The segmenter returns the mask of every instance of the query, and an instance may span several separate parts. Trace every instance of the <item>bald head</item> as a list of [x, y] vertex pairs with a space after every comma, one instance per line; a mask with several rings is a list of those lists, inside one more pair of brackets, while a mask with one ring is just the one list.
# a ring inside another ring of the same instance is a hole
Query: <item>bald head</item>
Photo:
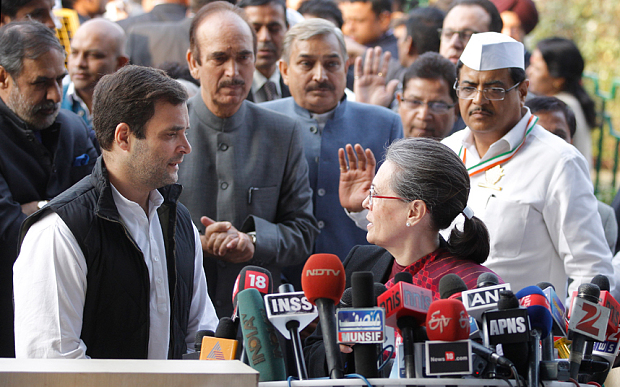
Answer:
[[76, 32], [71, 42], [71, 53], [68, 60], [68, 70], [77, 92], [85, 101], [89, 105], [92, 93], [96, 84], [102, 76], [115, 72], [129, 61], [124, 53], [125, 41], [125, 33], [118, 24], [101, 18], [96, 18], [88, 21], [81, 25]]

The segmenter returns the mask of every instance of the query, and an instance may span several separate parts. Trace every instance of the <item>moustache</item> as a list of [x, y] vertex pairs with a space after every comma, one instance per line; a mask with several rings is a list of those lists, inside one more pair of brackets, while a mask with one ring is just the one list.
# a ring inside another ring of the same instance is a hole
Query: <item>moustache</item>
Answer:
[[307, 86], [306, 89], [307, 92], [319, 90], [328, 90], [332, 91], [336, 89], [335, 88], [334, 85], [328, 82], [322, 82], [318, 83], [313, 83]]
[[490, 110], [486, 108], [482, 107], [481, 108], [477, 108], [469, 112], [468, 114], [471, 115], [478, 112], [484, 112], [489, 114], [493, 114], [495, 113]]
[[226, 79], [220, 82], [218, 86], [218, 88], [222, 88], [232, 86], [243, 86], [245, 85], [245, 81], [243, 79], [239, 78], [234, 78], [230, 79]]
[[60, 103], [55, 103], [51, 101], [48, 101], [38, 105], [34, 106], [32, 110], [33, 114], [36, 114], [43, 110], [52, 110], [54, 114], [58, 109], [59, 111]]
[[276, 52], [276, 47], [274, 43], [272, 42], [265, 42], [263, 43], [259, 43], [257, 47], [257, 51], [260, 51], [264, 50], [274, 52]]

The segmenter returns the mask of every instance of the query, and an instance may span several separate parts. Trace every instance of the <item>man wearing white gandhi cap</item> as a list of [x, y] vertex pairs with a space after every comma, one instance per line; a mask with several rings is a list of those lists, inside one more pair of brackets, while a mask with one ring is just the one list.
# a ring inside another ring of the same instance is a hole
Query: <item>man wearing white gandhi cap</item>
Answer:
[[[537, 120], [524, 105], [529, 82], [525, 77], [523, 44], [496, 32], [473, 34], [460, 59], [455, 84], [461, 115], [468, 127], [443, 140], [463, 160], [470, 174], [471, 188], [468, 205], [489, 228], [491, 251], [485, 265], [500, 275], [516, 291], [543, 281], [551, 282], [560, 296], [566, 295], [567, 285], [571, 292], [598, 273], [609, 277], [612, 294], [618, 298], [610, 251], [606, 244], [586, 161], [576, 149], [536, 124]], [[574, 280], [568, 285], [568, 277]]]

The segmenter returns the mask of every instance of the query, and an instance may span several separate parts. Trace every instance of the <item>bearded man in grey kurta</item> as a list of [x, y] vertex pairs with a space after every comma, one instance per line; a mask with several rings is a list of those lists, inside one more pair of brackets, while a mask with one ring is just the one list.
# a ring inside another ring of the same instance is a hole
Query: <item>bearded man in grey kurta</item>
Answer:
[[193, 155], [185, 159], [179, 174], [179, 182], [184, 185], [183, 201], [189, 209], [195, 222], [206, 227], [201, 240], [205, 254], [205, 270], [210, 295], [220, 318], [232, 314], [232, 291], [235, 279], [245, 265], [258, 265], [270, 270], [276, 287], [279, 281], [281, 267], [302, 263], [310, 254], [318, 229], [312, 210], [312, 194], [308, 180], [308, 166], [303, 154], [299, 124], [293, 119], [265, 109], [245, 100], [252, 83], [257, 38], [240, 9], [224, 2], [215, 2], [204, 7], [194, 18], [190, 32], [190, 51], [188, 59], [192, 75], [201, 81], [201, 92], [189, 101], [190, 129], [188, 139], [193, 148]]

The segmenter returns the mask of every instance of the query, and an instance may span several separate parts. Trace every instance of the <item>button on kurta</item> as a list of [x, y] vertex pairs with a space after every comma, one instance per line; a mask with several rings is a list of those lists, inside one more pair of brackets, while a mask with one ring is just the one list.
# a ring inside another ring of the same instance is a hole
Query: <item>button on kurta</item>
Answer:
[[229, 184], [226, 182], [222, 182], [220, 185], [220, 186], [222, 190], [226, 190], [228, 188]]
[[324, 196], [326, 193], [325, 189], [321, 188], [320, 187], [317, 191], [318, 196]]
[[218, 145], [218, 149], [221, 151], [225, 151], [230, 147], [225, 143], [221, 143]]
[[318, 128], [315, 126], [311, 126], [310, 128], [310, 132], [314, 134], [318, 133]]

